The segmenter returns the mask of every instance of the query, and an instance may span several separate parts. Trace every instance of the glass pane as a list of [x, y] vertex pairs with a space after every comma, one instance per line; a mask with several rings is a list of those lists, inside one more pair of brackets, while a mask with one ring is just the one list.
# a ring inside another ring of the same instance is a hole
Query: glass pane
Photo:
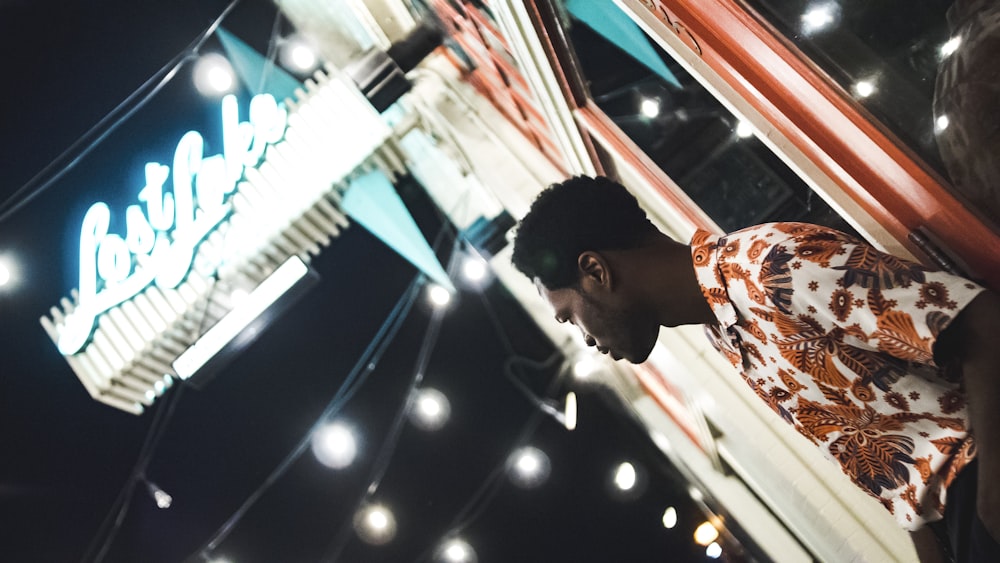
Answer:
[[675, 61], [628, 20], [610, 28], [601, 24], [615, 16], [608, 12], [597, 14], [580, 7], [584, 4], [594, 10], [601, 3], [565, 2], [564, 25], [594, 102], [725, 231], [773, 221], [800, 221], [827, 225], [850, 233], [854, 230], [754, 135], [748, 124], [743, 124]]
[[958, 196], [996, 225], [1000, 225], [1000, 169], [994, 161], [1000, 152], [1000, 60], [995, 56], [1000, 45], [1000, 6], [989, 0], [878, 0], [819, 1], [815, 0], [743, 0], [759, 13], [935, 170], [950, 179]]

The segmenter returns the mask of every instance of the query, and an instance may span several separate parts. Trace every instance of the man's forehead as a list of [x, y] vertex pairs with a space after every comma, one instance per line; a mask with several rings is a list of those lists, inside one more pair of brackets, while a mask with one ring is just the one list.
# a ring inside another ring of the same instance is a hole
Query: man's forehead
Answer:
[[557, 314], [560, 307], [568, 305], [566, 299], [570, 296], [566, 295], [568, 288], [556, 289], [549, 289], [542, 283], [540, 279], [536, 277], [533, 282], [540, 297], [550, 305], [554, 309]]
[[543, 299], [551, 305], [554, 306], [553, 297], [554, 292], [545, 287], [540, 278], [536, 277], [532, 279], [538, 293]]

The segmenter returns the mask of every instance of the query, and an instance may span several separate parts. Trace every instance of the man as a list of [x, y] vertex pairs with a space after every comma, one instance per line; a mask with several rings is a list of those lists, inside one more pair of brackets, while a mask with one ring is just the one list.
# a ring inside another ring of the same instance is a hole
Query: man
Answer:
[[882, 253], [844, 233], [801, 223], [773, 223], [745, 229], [721, 238], [699, 230], [689, 245], [678, 243], [655, 228], [625, 187], [605, 178], [576, 177], [543, 190], [518, 226], [513, 253], [513, 265], [535, 282], [541, 296], [553, 307], [557, 321], [577, 325], [587, 344], [616, 359], [639, 363], [648, 358], [662, 325], [707, 324], [717, 349], [739, 370], [749, 387], [778, 414], [840, 466], [855, 483], [878, 500], [911, 532], [922, 561], [996, 561], [1000, 556], [1000, 459], [1000, 338], [1000, 298], [972, 282]]

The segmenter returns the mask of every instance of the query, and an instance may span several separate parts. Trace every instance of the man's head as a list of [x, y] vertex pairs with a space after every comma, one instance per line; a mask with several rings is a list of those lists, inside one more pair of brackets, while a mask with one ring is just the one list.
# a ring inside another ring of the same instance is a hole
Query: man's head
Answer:
[[586, 250], [596, 251], [617, 250], [638, 247], [658, 232], [639, 205], [635, 197], [621, 185], [604, 177], [577, 176], [561, 183], [553, 184], [541, 192], [517, 227], [512, 259], [516, 268], [528, 277], [539, 282], [547, 289], [553, 290], [578, 285], [581, 273], [578, 268], [578, 256]]
[[655, 312], [638, 298], [635, 285], [628, 274], [638, 271], [631, 251], [647, 246], [661, 236], [632, 195], [622, 185], [602, 177], [592, 178], [580, 176], [546, 188], [537, 198], [517, 228], [512, 260], [516, 268], [534, 281], [540, 293], [553, 307], [557, 321], [571, 322], [580, 328], [587, 343], [616, 358], [624, 358], [634, 362], [645, 361], [655, 342], [660, 327]]

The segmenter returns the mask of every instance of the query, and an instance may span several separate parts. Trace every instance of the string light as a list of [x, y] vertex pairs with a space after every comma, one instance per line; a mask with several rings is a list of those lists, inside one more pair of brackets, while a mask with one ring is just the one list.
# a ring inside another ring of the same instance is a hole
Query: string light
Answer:
[[640, 112], [646, 117], [651, 119], [657, 117], [660, 112], [660, 104], [658, 100], [651, 98], [644, 98], [640, 104]]
[[349, 466], [353, 461], [357, 452], [357, 444], [353, 433], [350, 428], [342, 423], [333, 423], [322, 427], [315, 432], [312, 437], [312, 449], [316, 457], [322, 464], [335, 469], [339, 469]]
[[462, 272], [465, 279], [470, 282], [480, 282], [486, 277], [487, 269], [482, 259], [474, 256], [468, 256], [463, 260]]
[[319, 59], [314, 48], [300, 35], [295, 34], [281, 40], [281, 61], [283, 66], [299, 73], [306, 73], [311, 71], [317, 67], [319, 63]]
[[857, 95], [862, 98], [866, 98], [872, 95], [876, 90], [874, 82], [870, 80], [861, 80], [854, 85], [854, 89]]
[[446, 396], [439, 391], [429, 388], [423, 388], [418, 391], [415, 396], [409, 412], [411, 422], [419, 428], [428, 431], [440, 430], [450, 417], [450, 404]]
[[622, 462], [617, 468], [614, 475], [614, 483], [621, 491], [629, 491], [633, 489], [637, 482], [637, 474], [634, 465], [628, 462]]
[[11, 281], [13, 277], [12, 271], [12, 267], [9, 263], [8, 259], [4, 257], [0, 257], [0, 287], [6, 287]]
[[945, 130], [950, 125], [950, 121], [947, 115], [939, 115], [935, 120], [935, 132], [939, 133]]
[[146, 481], [147, 489], [153, 498], [157, 506], [162, 509], [166, 509], [170, 507], [172, 503], [172, 497], [162, 489], [154, 483]]
[[218, 53], [208, 53], [198, 58], [193, 70], [195, 88], [203, 95], [213, 97], [229, 93], [233, 90], [236, 84], [235, 74], [228, 60], [222, 55]]
[[753, 127], [750, 123], [744, 120], [740, 120], [735, 128], [735, 132], [738, 138], [748, 138], [752, 136], [754, 132]]
[[706, 548], [706, 556], [713, 559], [717, 559], [721, 556], [722, 552], [722, 547], [716, 542], [711, 542]]
[[452, 296], [450, 291], [446, 288], [438, 284], [431, 284], [428, 286], [427, 295], [430, 303], [437, 308], [444, 308], [451, 302]]
[[565, 400], [564, 415], [563, 423], [566, 429], [571, 431], [576, 429], [577, 423], [577, 417], [578, 413], [577, 398], [575, 392], [571, 391], [567, 393]]
[[453, 538], [443, 543], [435, 556], [435, 560], [441, 563], [475, 563], [477, 559], [476, 553], [467, 542], [459, 538]]
[[354, 522], [354, 528], [362, 540], [372, 545], [382, 545], [387, 543], [395, 537], [397, 529], [395, 517], [389, 509], [379, 504], [373, 504], [364, 507], [355, 514]]
[[956, 52], [959, 48], [962, 42], [961, 36], [954, 36], [947, 41], [941, 46], [940, 50], [940, 54], [941, 58], [945, 58]]
[[517, 485], [523, 488], [534, 488], [544, 483], [550, 474], [551, 468], [548, 456], [542, 451], [535, 447], [527, 446], [515, 451], [509, 459], [509, 469], [511, 480]]
[[663, 526], [667, 529], [671, 529], [675, 527], [677, 523], [678, 519], [678, 515], [675, 507], [672, 506], [667, 508], [664, 512], [662, 519]]
[[696, 543], [703, 546], [706, 546], [715, 541], [719, 537], [719, 533], [716, 527], [710, 522], [706, 521], [699, 525], [696, 529], [693, 536]]
[[804, 33], [809, 34], [822, 30], [830, 26], [837, 21], [839, 10], [835, 4], [830, 3], [813, 7], [806, 12], [802, 17], [802, 29]]
[[631, 501], [641, 497], [645, 492], [648, 482], [645, 469], [634, 462], [624, 461], [615, 466], [610, 476], [608, 483], [612, 496], [621, 500]]

